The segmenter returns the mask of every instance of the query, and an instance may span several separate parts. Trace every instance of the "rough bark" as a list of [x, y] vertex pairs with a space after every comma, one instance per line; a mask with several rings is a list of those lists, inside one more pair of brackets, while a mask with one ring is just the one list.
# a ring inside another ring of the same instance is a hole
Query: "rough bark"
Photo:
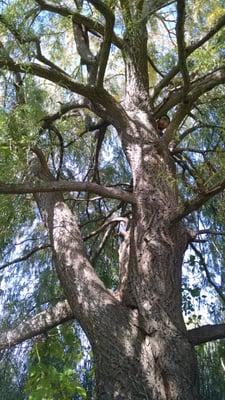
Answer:
[[[188, 239], [186, 232], [180, 223], [171, 224], [171, 216], [177, 208], [177, 195], [174, 178], [174, 170], [167, 151], [157, 140], [151, 141], [156, 134], [152, 125], [152, 138], [139, 122], [131, 122], [127, 131], [123, 134], [125, 150], [132, 169], [134, 182], [134, 206], [131, 226], [129, 250], [124, 253], [128, 261], [119, 296], [108, 291], [95, 273], [86, 255], [76, 219], [64, 201], [61, 193], [50, 193], [36, 194], [36, 199], [49, 231], [57, 272], [72, 311], [85, 331], [92, 345], [96, 366], [96, 382], [98, 399], [179, 399], [197, 399], [198, 387], [197, 371], [194, 351], [188, 339], [181, 311], [181, 266]], [[50, 181], [54, 180], [37, 151], [40, 161], [37, 173], [40, 178]], [[130, 144], [125, 140], [132, 135], [133, 140]]]

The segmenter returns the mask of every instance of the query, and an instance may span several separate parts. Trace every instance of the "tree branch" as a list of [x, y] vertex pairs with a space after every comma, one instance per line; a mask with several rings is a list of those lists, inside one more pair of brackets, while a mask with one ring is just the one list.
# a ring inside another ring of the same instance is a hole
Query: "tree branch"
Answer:
[[[225, 67], [220, 67], [222, 68], [217, 69], [203, 77], [198, 79], [190, 84], [186, 99], [189, 109], [197, 99], [204, 94], [211, 90], [215, 87], [221, 84], [225, 83]], [[166, 114], [169, 110], [181, 102], [182, 102], [183, 92], [184, 88], [183, 87], [171, 93], [171, 94], [161, 105], [160, 104], [156, 113], [156, 118], [158, 118], [162, 115]]]
[[[104, 32], [105, 30], [104, 26], [97, 21], [89, 18], [79, 13], [75, 12], [71, 9], [65, 6], [60, 5], [62, 6], [55, 5], [55, 3], [48, 1], [39, 0], [35, 0], [37, 4], [39, 4], [41, 10], [45, 10], [51, 12], [56, 13], [62, 16], [67, 17], [72, 16], [74, 22], [84, 25], [90, 32], [96, 32], [100, 34], [102, 36], [104, 36]], [[122, 39], [120, 38], [113, 32], [112, 36], [112, 40], [113, 44], [117, 46], [118, 48], [122, 49], [124, 45]]]
[[16, 345], [28, 339], [30, 339], [47, 331], [62, 323], [72, 320], [74, 316], [71, 310], [67, 301], [62, 301], [42, 312], [30, 319], [21, 323], [19, 326], [6, 332], [0, 334], [0, 350], [6, 349]]
[[184, 96], [184, 101], [186, 96], [188, 89], [190, 81], [186, 61], [187, 56], [185, 40], [184, 35], [185, 13], [185, 0], [181, 0], [177, 1], [177, 15], [176, 32], [178, 51], [178, 60], [183, 78], [184, 84], [183, 90]]
[[28, 73], [45, 79], [71, 91], [85, 97], [86, 98], [93, 102], [96, 114], [103, 115], [105, 119], [109, 119], [112, 121], [116, 121], [124, 126], [126, 123], [126, 116], [121, 106], [107, 91], [102, 88], [96, 88], [92, 86], [80, 84], [66, 73], [62, 72], [55, 68], [48, 66], [30, 62], [24, 63], [16, 63], [7, 53], [2, 44], [0, 46], [0, 68], [7, 69], [14, 72]]
[[82, 192], [95, 193], [103, 197], [116, 199], [135, 204], [135, 200], [132, 194], [120, 189], [116, 188], [108, 187], [99, 185], [95, 183], [85, 182], [76, 182], [54, 181], [49, 182], [43, 182], [36, 184], [31, 183], [17, 184], [10, 184], [0, 183], [0, 194], [24, 194], [28, 193], [59, 192], [71, 192], [75, 191]]
[[[186, 55], [187, 57], [191, 55], [195, 50], [199, 48], [216, 34], [219, 30], [225, 26], [225, 15], [223, 15], [223, 16], [219, 18], [217, 22], [203, 38], [196, 42], [186, 48]], [[166, 87], [169, 83], [176, 75], [180, 70], [180, 65], [179, 63], [173, 67], [168, 73], [158, 84], [155, 88], [154, 93], [153, 99], [155, 99], [160, 93], [162, 89]]]
[[178, 221], [185, 217], [194, 211], [196, 211], [202, 207], [205, 203], [217, 194], [221, 193], [225, 188], [225, 178], [221, 183], [207, 190], [206, 190], [199, 194], [196, 198], [191, 201], [187, 202], [186, 203], [182, 209], [174, 216], [173, 221]]
[[37, 252], [47, 248], [49, 248], [52, 246], [49, 244], [44, 245], [35, 247], [30, 251], [24, 255], [13, 260], [5, 263], [0, 266], [0, 270], [2, 270], [9, 266], [26, 260], [31, 257], [31, 256]]
[[215, 25], [210, 29], [208, 33], [199, 40], [187, 47], [187, 50], [188, 56], [192, 53], [197, 49], [199, 48], [204, 44], [211, 38], [222, 28], [225, 26], [225, 14], [220, 17]]
[[207, 278], [209, 283], [211, 284], [219, 296], [221, 300], [225, 303], [225, 295], [222, 290], [218, 287], [212, 279], [210, 273], [208, 269], [204, 258], [201, 252], [191, 243], [190, 245], [191, 247], [195, 252], [199, 258], [203, 267]]
[[218, 235], [225, 236], [225, 231], [221, 232], [222, 231], [214, 231], [210, 229], [203, 229], [196, 232], [193, 232], [193, 238], [197, 238], [195, 237], [201, 235], [205, 234], [204, 235], [206, 234], [207, 235]]
[[59, 111], [56, 112], [45, 116], [41, 121], [42, 121], [42, 128], [44, 129], [48, 128], [51, 124], [51, 123], [56, 121], [56, 120], [61, 118], [61, 117], [69, 112], [77, 109], [86, 108], [88, 107], [86, 103], [84, 102], [68, 102], [70, 103], [61, 104], [60, 107]]
[[98, 86], [102, 87], [106, 68], [110, 52], [111, 42], [112, 42], [113, 30], [115, 21], [115, 17], [113, 13], [109, 7], [99, 0], [89, 0], [90, 3], [93, 4], [96, 9], [104, 16], [105, 20], [104, 37], [101, 49], [100, 51], [99, 64], [97, 79], [97, 86]]
[[94, 266], [97, 259], [102, 251], [114, 228], [117, 224], [117, 222], [115, 222], [108, 226], [105, 232], [101, 241], [97, 247], [97, 248], [94, 249], [94, 253], [91, 257], [91, 261]]
[[113, 224], [117, 224], [121, 222], [127, 223], [128, 221], [128, 219], [124, 217], [117, 217], [110, 219], [106, 220], [102, 225], [83, 239], [85, 241], [89, 239], [103, 231], [108, 225]]
[[225, 337], [225, 324], [217, 324], [215, 325], [207, 325], [189, 330], [187, 332], [189, 341], [195, 346], [200, 344], [219, 339], [224, 339]]

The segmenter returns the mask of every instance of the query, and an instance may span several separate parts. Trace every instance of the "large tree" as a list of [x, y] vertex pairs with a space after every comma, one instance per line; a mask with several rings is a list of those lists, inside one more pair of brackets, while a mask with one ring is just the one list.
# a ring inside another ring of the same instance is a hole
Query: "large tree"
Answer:
[[[222, 1], [210, 1], [200, 7], [200, 2], [153, 0], [91, 0], [85, 1], [14, 0], [3, 2], [0, 18], [1, 29], [0, 62], [5, 98], [1, 114], [2, 150], [2, 167], [10, 169], [10, 173], [2, 170], [0, 190], [5, 202], [14, 200], [22, 215], [30, 207], [26, 222], [35, 217], [34, 224], [37, 229], [37, 208], [50, 241], [33, 248], [23, 255], [2, 265], [4, 272], [11, 263], [25, 260], [37, 251], [52, 251], [52, 258], [65, 298], [58, 303], [49, 299], [52, 306], [42, 312], [0, 335], [0, 348], [4, 349], [40, 334], [68, 320], [77, 319], [92, 345], [95, 364], [97, 399], [114, 399], [190, 400], [199, 398], [198, 375], [194, 346], [215, 339], [225, 337], [225, 325], [203, 326], [187, 331], [182, 314], [182, 265], [189, 243], [200, 262], [201, 268], [220, 296], [224, 299], [222, 286], [216, 285], [198, 244], [208, 235], [220, 233], [214, 228], [222, 225], [222, 218], [214, 224], [211, 209], [205, 205], [221, 207], [220, 197], [225, 188], [224, 169], [224, 136], [221, 103], [224, 96], [225, 71], [223, 55], [225, 17]], [[113, 242], [112, 263], [117, 260], [113, 247], [118, 246], [118, 274], [107, 286], [104, 278], [110, 255], [109, 250], [98, 264], [106, 242]], [[6, 238], [1, 236], [2, 249], [12, 242], [15, 232], [5, 217]], [[157, 120], [169, 114], [170, 124], [163, 132], [159, 132]], [[21, 228], [25, 223], [11, 211], [12, 218]], [[119, 156], [116, 165], [112, 155], [116, 145]], [[95, 229], [90, 233], [86, 228], [89, 223]], [[88, 167], [88, 155], [94, 150]], [[208, 229], [202, 229], [205, 220]]]

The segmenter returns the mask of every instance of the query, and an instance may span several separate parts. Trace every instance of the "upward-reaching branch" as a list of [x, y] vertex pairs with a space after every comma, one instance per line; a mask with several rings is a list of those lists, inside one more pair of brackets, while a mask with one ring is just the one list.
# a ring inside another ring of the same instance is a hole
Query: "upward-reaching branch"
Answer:
[[[199, 97], [221, 84], [225, 83], [225, 67], [223, 66], [217, 69], [206, 75], [194, 81], [190, 84], [188, 92], [186, 96], [187, 102], [190, 106], [194, 104]], [[183, 96], [183, 87], [171, 93], [166, 100], [159, 105], [156, 114], [157, 118], [162, 115], [166, 113], [172, 108], [178, 104], [182, 102]]]
[[[201, 47], [225, 26], [225, 14], [220, 17], [215, 25], [210, 29], [206, 35], [205, 35], [199, 40], [186, 47], [186, 57], [188, 57], [197, 49]], [[181, 69], [180, 63], [178, 62], [168, 73], [158, 84], [155, 88], [154, 90], [154, 94], [153, 98], [155, 98], [160, 94], [161, 90], [167, 86], [170, 82], [177, 74]]]
[[93, 4], [96, 9], [104, 16], [105, 20], [104, 37], [102, 45], [100, 52], [99, 61], [98, 73], [97, 78], [97, 86], [98, 86], [102, 87], [105, 73], [109, 56], [113, 33], [114, 24], [115, 20], [115, 17], [113, 13], [109, 7], [101, 1], [99, 0], [89, 0], [90, 3]]
[[184, 85], [183, 89], [184, 95], [184, 100], [185, 100], [189, 85], [190, 81], [187, 66], [186, 60], [187, 56], [186, 48], [184, 31], [185, 21], [185, 0], [178, 0], [177, 3], [177, 15], [176, 32], [178, 51], [178, 62], [180, 66], [182, 75], [183, 77]]
[[[58, 193], [46, 193], [44, 194], [36, 194], [35, 199], [48, 230], [51, 243], [53, 250], [56, 269], [63, 288], [68, 299], [72, 312], [76, 313], [77, 318], [83, 328], [88, 333], [98, 335], [100, 324], [107, 323], [109, 317], [108, 308], [113, 307], [119, 303], [113, 295], [107, 290], [102, 282], [95, 272], [87, 257], [77, 220], [69, 208], [64, 201], [62, 194]], [[33, 176], [44, 181], [49, 181], [54, 180], [49, 170], [43, 155], [39, 149], [36, 150], [37, 157], [32, 161], [31, 165]]]

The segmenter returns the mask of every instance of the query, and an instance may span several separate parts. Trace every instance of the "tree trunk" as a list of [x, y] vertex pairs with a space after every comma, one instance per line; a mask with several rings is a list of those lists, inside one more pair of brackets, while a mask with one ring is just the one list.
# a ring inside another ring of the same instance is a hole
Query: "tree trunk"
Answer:
[[[148, 334], [140, 328], [135, 325], [135, 321], [124, 320], [124, 315], [129, 314], [129, 310], [124, 310], [123, 318], [112, 319], [111, 326], [108, 326], [108, 330], [104, 329], [104, 336], [101, 331], [101, 338], [94, 343], [93, 348], [96, 370], [97, 399], [101, 400], [124, 399], [136, 400], [140, 399], [159, 400], [194, 400], [198, 399], [198, 387], [195, 357], [191, 346], [184, 335], [177, 331], [172, 331], [162, 321], [158, 321], [158, 331], [157, 328], [157, 315], [149, 319], [149, 323], [153, 325], [155, 330], [152, 334]], [[141, 318], [137, 312], [136, 319]]]
[[[86, 256], [76, 219], [59, 194], [40, 194], [36, 196], [43, 215], [47, 216], [46, 221], [49, 230], [54, 253], [57, 272], [72, 311], [85, 331], [92, 345], [96, 367], [96, 379], [97, 395], [99, 400], [116, 399], [189, 400], [198, 398], [198, 389], [197, 368], [194, 351], [187, 339], [187, 334], [182, 315], [181, 298], [181, 270], [184, 253], [187, 245], [188, 237], [184, 227], [179, 223], [172, 223], [172, 218], [178, 204], [173, 166], [167, 151], [159, 141], [152, 125], [152, 136], [155, 140], [149, 137], [149, 132], [138, 121], [137, 115], [137, 121], [128, 127], [125, 137], [133, 137], [129, 144], [123, 143], [133, 174], [133, 188], [136, 201], [133, 211], [129, 239], [125, 241], [126, 251], [126, 264], [122, 265], [123, 281], [116, 294], [106, 290], [102, 282], [96, 275]], [[41, 172], [42, 178], [53, 179], [46, 171]]]

